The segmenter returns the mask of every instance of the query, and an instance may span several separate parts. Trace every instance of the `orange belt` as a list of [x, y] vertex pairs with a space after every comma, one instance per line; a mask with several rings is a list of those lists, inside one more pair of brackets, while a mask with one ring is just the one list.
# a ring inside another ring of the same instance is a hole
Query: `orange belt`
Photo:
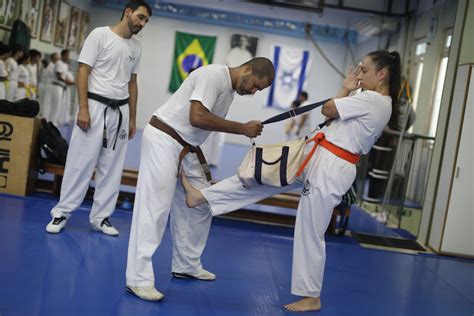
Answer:
[[314, 138], [309, 139], [306, 143], [314, 142], [314, 145], [310, 152], [307, 156], [297, 172], [297, 176], [300, 176], [303, 172], [306, 166], [309, 162], [315, 152], [318, 145], [320, 145], [325, 148], [332, 153], [341, 158], [351, 163], [356, 164], [360, 159], [360, 155], [352, 153], [331, 143], [325, 139], [324, 133], [317, 133]]

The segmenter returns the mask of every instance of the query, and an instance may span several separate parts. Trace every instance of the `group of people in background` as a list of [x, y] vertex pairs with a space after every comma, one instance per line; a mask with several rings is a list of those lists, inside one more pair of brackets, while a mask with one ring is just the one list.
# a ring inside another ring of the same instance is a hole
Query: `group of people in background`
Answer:
[[75, 102], [71, 102], [71, 95], [72, 91], [69, 87], [75, 85], [75, 79], [69, 65], [69, 51], [66, 49], [59, 53], [53, 53], [49, 56], [49, 60], [42, 59], [43, 55], [41, 52], [35, 49], [25, 50], [23, 46], [19, 45], [15, 45], [11, 47], [0, 41], [0, 100], [7, 100], [12, 102], [27, 98], [38, 101], [40, 105], [41, 116], [57, 126], [73, 122], [73, 108]]

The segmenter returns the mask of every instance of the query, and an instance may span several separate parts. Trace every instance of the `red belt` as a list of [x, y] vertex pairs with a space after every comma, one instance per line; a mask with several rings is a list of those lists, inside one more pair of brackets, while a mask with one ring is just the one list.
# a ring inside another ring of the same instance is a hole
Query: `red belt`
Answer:
[[351, 163], [356, 164], [360, 159], [360, 155], [352, 153], [331, 143], [325, 139], [324, 133], [317, 133], [314, 138], [309, 139], [306, 143], [314, 142], [314, 145], [310, 152], [305, 159], [300, 167], [297, 172], [297, 176], [300, 176], [303, 172], [306, 166], [309, 162], [315, 152], [318, 145], [322, 146], [332, 153], [341, 158]]

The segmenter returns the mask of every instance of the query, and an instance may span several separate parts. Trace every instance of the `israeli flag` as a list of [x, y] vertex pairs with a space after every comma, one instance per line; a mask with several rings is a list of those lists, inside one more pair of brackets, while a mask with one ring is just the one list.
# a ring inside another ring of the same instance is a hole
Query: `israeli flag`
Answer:
[[286, 110], [290, 108], [293, 101], [296, 100], [303, 88], [307, 74], [309, 70], [309, 57], [310, 59], [309, 51], [301, 49], [287, 47], [275, 46], [274, 51], [273, 63], [275, 68], [275, 78], [270, 90], [267, 106], [279, 108]]

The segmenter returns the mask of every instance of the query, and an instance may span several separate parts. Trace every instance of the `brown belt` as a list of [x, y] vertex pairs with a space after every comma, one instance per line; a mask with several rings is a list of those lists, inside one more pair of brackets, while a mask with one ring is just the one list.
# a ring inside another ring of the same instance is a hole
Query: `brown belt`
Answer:
[[181, 162], [187, 153], [191, 152], [196, 154], [199, 161], [202, 169], [206, 176], [208, 182], [212, 180], [212, 179], [210, 170], [204, 155], [200, 147], [193, 146], [182, 139], [180, 135], [171, 127], [165, 123], [161, 121], [155, 116], [153, 116], [150, 121], [149, 124], [154, 127], [162, 131], [170, 136], [183, 146], [183, 148], [180, 153], [179, 157], [178, 170], [178, 174], [180, 168]]

